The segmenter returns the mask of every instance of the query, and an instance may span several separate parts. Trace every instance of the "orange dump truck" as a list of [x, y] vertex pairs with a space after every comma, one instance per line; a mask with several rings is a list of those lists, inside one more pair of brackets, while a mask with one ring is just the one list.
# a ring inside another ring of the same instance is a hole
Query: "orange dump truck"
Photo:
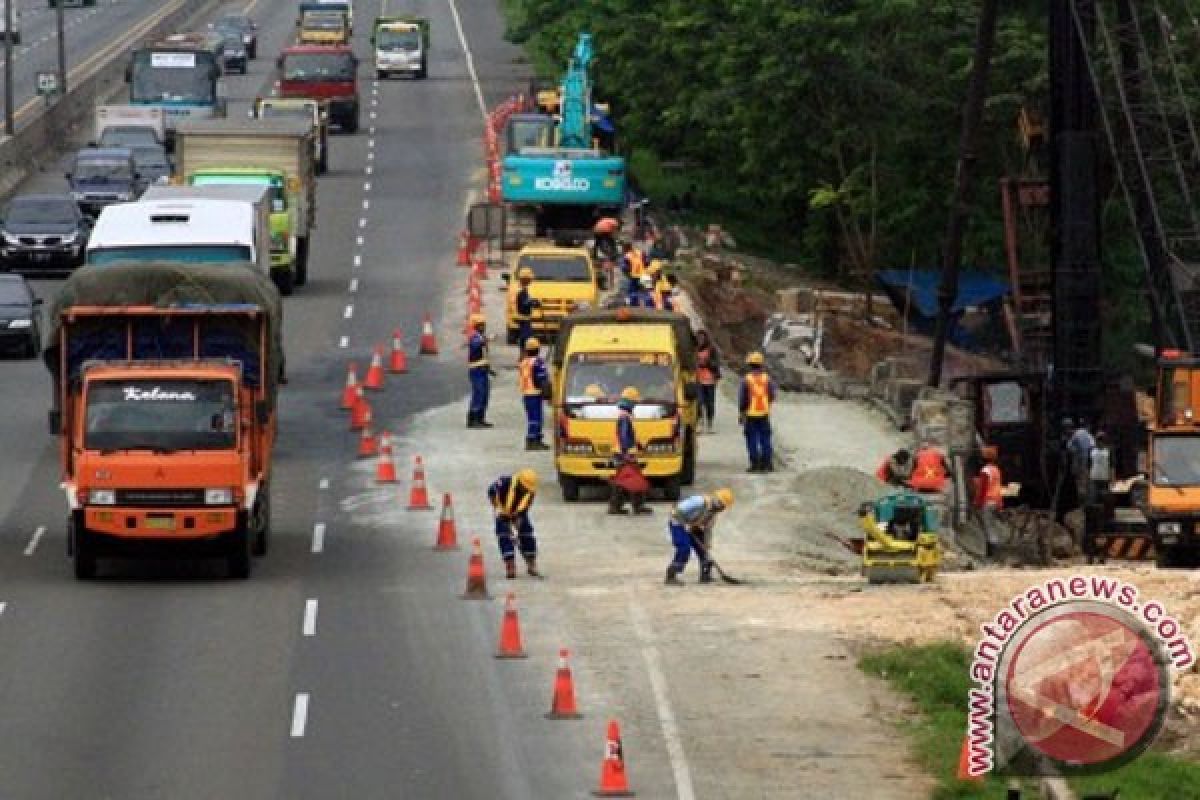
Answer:
[[269, 535], [271, 459], [276, 430], [275, 395], [282, 373], [281, 302], [269, 278], [238, 265], [125, 264], [81, 269], [65, 284], [54, 311], [56, 335], [45, 356], [55, 380], [56, 401], [49, 423], [61, 441], [62, 479], [68, 506], [68, 545], [78, 580], [95, 577], [99, 557], [170, 553], [225, 558], [231, 578], [247, 578], [253, 555], [265, 554]]

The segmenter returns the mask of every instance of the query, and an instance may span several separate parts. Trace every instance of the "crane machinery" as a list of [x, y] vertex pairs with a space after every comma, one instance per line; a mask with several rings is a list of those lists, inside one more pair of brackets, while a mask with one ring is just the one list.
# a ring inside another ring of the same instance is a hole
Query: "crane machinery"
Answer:
[[603, 106], [594, 102], [590, 70], [594, 57], [591, 34], [581, 32], [570, 57], [565, 75], [556, 91], [539, 93], [536, 111], [514, 114], [506, 123], [501, 180], [501, 201], [507, 206], [505, 241], [515, 248], [534, 236], [590, 230], [596, 216], [619, 210], [626, 199], [626, 159], [612, 152], [614, 140], [612, 123]]

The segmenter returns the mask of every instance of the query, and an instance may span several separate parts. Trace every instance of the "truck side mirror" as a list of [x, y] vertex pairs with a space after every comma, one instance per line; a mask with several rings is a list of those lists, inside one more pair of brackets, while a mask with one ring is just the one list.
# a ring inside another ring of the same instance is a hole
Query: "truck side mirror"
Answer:
[[49, 410], [47, 416], [48, 427], [50, 435], [59, 435], [62, 430], [62, 415], [60, 410]]
[[265, 426], [269, 424], [271, 419], [271, 410], [267, 401], [257, 401], [255, 408], [256, 418], [259, 425]]

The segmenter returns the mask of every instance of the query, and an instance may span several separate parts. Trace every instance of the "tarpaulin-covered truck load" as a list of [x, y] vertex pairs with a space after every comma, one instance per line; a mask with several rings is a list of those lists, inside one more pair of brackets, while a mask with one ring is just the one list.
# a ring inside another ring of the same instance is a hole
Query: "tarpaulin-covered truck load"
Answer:
[[276, 393], [283, 374], [281, 298], [270, 279], [239, 264], [205, 266], [136, 263], [81, 268], [66, 282], [53, 310], [53, 332], [44, 358], [55, 379], [55, 407], [49, 423], [61, 440], [62, 483], [68, 506], [68, 540], [77, 579], [94, 578], [100, 557], [138, 555], [147, 550], [223, 557], [233, 578], [248, 577], [252, 556], [266, 553], [270, 521], [271, 457], [276, 429]]

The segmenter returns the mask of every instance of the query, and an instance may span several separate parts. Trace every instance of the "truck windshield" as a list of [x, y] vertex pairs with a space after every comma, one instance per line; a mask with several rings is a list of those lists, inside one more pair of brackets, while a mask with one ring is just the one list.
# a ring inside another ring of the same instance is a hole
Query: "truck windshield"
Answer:
[[134, 55], [131, 76], [131, 100], [135, 103], [168, 103], [210, 105], [215, 102], [217, 68], [212, 54], [207, 52], [158, 53], [149, 51], [141, 51]]
[[1152, 479], [1156, 486], [1200, 486], [1200, 436], [1182, 435], [1156, 436], [1153, 441], [1153, 460], [1154, 466]]
[[166, 245], [156, 246], [98, 247], [88, 250], [87, 261], [89, 265], [101, 265], [125, 262], [140, 262], [163, 261], [189, 263], [206, 263], [247, 262], [253, 261], [251, 247], [242, 245]]
[[350, 53], [289, 53], [284, 56], [283, 76], [285, 80], [294, 81], [353, 81], [355, 72], [353, 58]]
[[303, 20], [303, 27], [311, 30], [334, 31], [340, 31], [345, 27], [344, 18], [341, 14], [335, 13], [317, 12], [315, 13], [305, 13]]
[[414, 52], [419, 51], [421, 44], [421, 37], [418, 30], [391, 30], [384, 28], [377, 33], [376, 40], [376, 48], [382, 51], [397, 52], [397, 51]]
[[287, 210], [286, 196], [282, 182], [267, 176], [245, 175], [195, 175], [190, 178], [190, 184], [194, 186], [236, 185], [264, 186], [269, 188], [268, 196], [270, 200], [272, 213], [279, 213]]
[[675, 377], [672, 355], [665, 353], [602, 352], [598, 353], [577, 353], [570, 356], [565, 373], [566, 400], [568, 404], [585, 404], [614, 405], [625, 387], [633, 387], [639, 389], [642, 404], [672, 405], [676, 403]]
[[236, 442], [236, 414], [232, 382], [220, 380], [134, 380], [128, 381], [104, 380], [89, 384], [87, 391], [84, 447], [91, 450], [146, 449], [160, 451], [233, 449]]
[[529, 267], [533, 272], [535, 279], [543, 281], [580, 282], [592, 282], [592, 276], [588, 266], [586, 257], [582, 255], [568, 256], [560, 256], [526, 255], [519, 259], [518, 268]]

